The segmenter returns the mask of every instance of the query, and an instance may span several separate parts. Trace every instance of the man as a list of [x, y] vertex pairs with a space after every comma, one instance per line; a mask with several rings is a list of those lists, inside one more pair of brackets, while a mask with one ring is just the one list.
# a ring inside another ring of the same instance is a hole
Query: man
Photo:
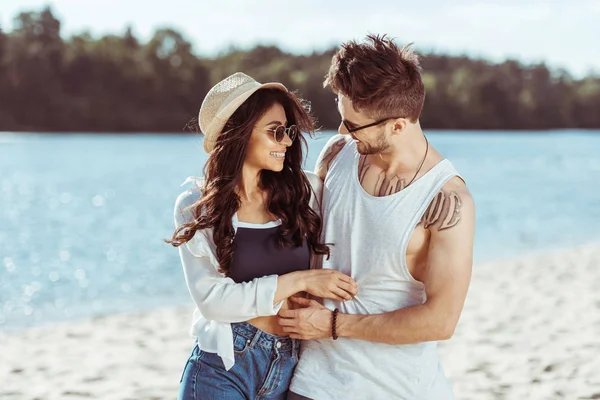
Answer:
[[338, 109], [342, 119], [338, 134], [327, 143], [317, 162], [316, 172], [324, 181], [323, 207], [325, 243], [333, 243], [331, 258], [324, 261], [323, 268], [336, 269], [353, 277], [358, 285], [358, 293], [353, 300], [341, 302], [325, 300], [322, 305], [314, 300], [295, 299], [303, 308], [280, 312], [280, 323], [292, 338], [313, 339], [304, 341], [302, 352], [290, 389], [290, 399], [318, 399], [383, 398], [447, 400], [453, 398], [451, 386], [445, 377], [438, 358], [437, 341], [451, 338], [461, 313], [471, 276], [475, 217], [475, 206], [468, 189], [452, 165], [427, 142], [419, 123], [425, 92], [417, 56], [408, 46], [399, 48], [385, 36], [368, 36], [366, 43], [347, 42], [335, 55], [325, 81], [337, 96]]

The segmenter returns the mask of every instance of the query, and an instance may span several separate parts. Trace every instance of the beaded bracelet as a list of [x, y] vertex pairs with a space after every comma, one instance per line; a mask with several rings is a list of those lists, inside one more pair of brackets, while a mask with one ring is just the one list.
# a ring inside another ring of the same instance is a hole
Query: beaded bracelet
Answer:
[[336, 330], [337, 316], [339, 311], [338, 308], [335, 308], [332, 315], [332, 336], [333, 340], [337, 340], [338, 338], [338, 336]]

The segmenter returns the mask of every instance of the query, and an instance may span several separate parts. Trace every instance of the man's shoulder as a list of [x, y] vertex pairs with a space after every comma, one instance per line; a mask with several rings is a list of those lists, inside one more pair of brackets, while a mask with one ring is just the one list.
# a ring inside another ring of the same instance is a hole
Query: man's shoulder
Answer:
[[336, 154], [348, 143], [352, 141], [352, 137], [349, 135], [343, 135], [338, 133], [331, 137], [328, 141], [324, 148], [325, 149], [331, 149], [332, 151], [336, 151]]
[[458, 176], [454, 176], [447, 181], [433, 199], [422, 218], [424, 228], [429, 229], [432, 233], [446, 231], [458, 225], [470, 225], [475, 220], [475, 205], [473, 197], [464, 180]]
[[442, 187], [441, 191], [455, 191], [467, 193], [471, 193], [470, 192], [463, 178], [458, 175], [456, 175], [447, 180]]
[[454, 176], [447, 181], [442, 187], [440, 191], [448, 194], [453, 193], [461, 199], [463, 205], [467, 203], [471, 203], [474, 207], [474, 200], [471, 193], [464, 180], [459, 176]]
[[315, 172], [323, 181], [331, 164], [345, 145], [353, 139], [348, 135], [336, 134], [330, 138], [323, 148], [320, 154], [315, 167]]

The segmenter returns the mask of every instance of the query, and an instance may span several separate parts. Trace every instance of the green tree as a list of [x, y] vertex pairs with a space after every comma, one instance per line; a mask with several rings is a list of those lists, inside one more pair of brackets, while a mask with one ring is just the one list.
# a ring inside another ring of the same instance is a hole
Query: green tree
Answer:
[[[257, 46], [247, 50], [232, 48], [213, 58], [198, 57], [193, 51], [192, 44], [177, 30], [166, 28], [158, 29], [149, 41], [142, 43], [128, 26], [121, 34], [95, 37], [85, 32], [63, 39], [61, 35], [61, 24], [48, 7], [38, 11], [17, 14], [12, 32], [0, 31], [0, 130], [115, 132], [182, 132], [190, 120], [197, 129], [196, 116], [203, 98], [216, 82], [237, 71], [245, 72], [262, 82], [279, 81], [298, 93], [309, 102], [321, 128], [337, 130], [340, 120], [331, 91], [322, 84], [336, 49], [296, 56], [275, 46]], [[421, 120], [424, 129], [499, 129], [600, 128], [600, 77], [592, 74], [582, 79], [574, 79], [564, 70], [554, 70], [543, 64], [528, 66], [511, 59], [498, 64], [465, 56], [453, 57], [441, 54], [424, 54], [422, 58], [423, 78], [427, 93]]]

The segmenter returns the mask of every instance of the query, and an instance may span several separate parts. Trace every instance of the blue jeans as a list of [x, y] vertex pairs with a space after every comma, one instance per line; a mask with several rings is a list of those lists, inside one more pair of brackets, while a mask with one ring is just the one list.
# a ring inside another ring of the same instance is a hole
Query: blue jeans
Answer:
[[219, 355], [212, 353], [204, 352], [195, 346], [183, 372], [178, 396], [178, 400], [216, 399], [221, 400], [254, 399], [286, 399], [289, 385], [298, 360], [299, 344], [298, 340], [272, 335], [261, 330], [246, 322], [232, 324], [235, 359], [235, 365], [227, 372]]

